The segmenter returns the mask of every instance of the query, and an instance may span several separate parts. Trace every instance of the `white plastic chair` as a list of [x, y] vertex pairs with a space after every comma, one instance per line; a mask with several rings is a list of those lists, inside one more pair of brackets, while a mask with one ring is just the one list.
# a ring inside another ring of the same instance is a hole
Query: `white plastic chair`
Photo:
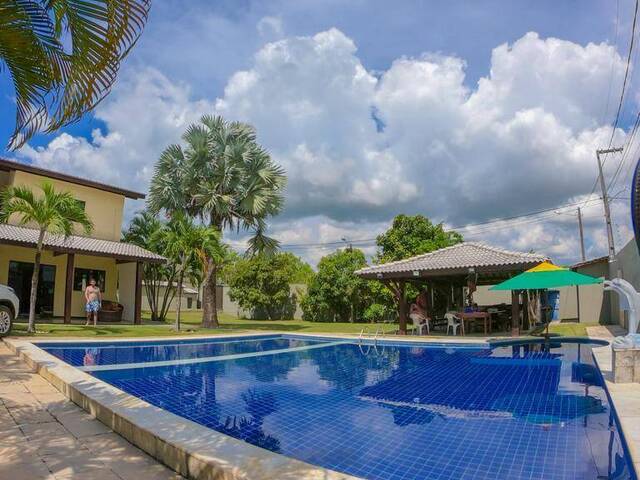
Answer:
[[[428, 319], [425, 319], [422, 315], [415, 313], [408, 315], [412, 321], [414, 328], [418, 335], [423, 335], [423, 329], [426, 329], [426, 334], [429, 335], [429, 323]], [[424, 324], [420, 322], [424, 320]]]
[[461, 323], [461, 321], [459, 317], [458, 317], [454, 314], [449, 312], [445, 314], [445, 318], [447, 321], [447, 335], [449, 334], [449, 330], [452, 329], [453, 331], [453, 335], [456, 336], [457, 334], [457, 330]]

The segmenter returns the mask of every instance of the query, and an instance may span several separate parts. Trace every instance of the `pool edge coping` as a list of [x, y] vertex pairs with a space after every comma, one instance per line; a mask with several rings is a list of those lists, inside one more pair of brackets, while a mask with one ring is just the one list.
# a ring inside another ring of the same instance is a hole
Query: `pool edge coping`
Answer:
[[[598, 347], [593, 347], [592, 352], [596, 365], [604, 380], [606, 391], [629, 456], [634, 469], [633, 473], [636, 479], [640, 478], [640, 383], [629, 383], [619, 384], [612, 382], [612, 345]], [[634, 409], [639, 412], [634, 414]], [[597, 339], [597, 337], [589, 337]]]
[[309, 464], [302, 461], [263, 449], [208, 428], [152, 405], [69, 365], [41, 349], [34, 342], [12, 338], [3, 338], [4, 343], [32, 369], [48, 381], [71, 401], [79, 406], [131, 443], [181, 475], [196, 480], [245, 480], [259, 478], [267, 480], [296, 480], [300, 479], [319, 480], [363, 480], [358, 477]]

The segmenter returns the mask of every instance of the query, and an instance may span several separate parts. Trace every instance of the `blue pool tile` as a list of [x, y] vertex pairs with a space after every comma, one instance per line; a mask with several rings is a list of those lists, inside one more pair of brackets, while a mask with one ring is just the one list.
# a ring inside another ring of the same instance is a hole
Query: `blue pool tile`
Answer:
[[[275, 354], [189, 364], [96, 371], [93, 375], [125, 391], [176, 414], [259, 447], [331, 469], [374, 480], [535, 479], [568, 480], [633, 478], [601, 379], [587, 345], [565, 344], [549, 349], [536, 345], [492, 348], [429, 348], [388, 345], [383, 349], [363, 349], [354, 343]], [[283, 337], [248, 341], [245, 345], [209, 346], [177, 345], [171, 356], [151, 350], [127, 353], [128, 357], [140, 360], [208, 356], [214, 351], [265, 351], [301, 340]], [[131, 363], [111, 356], [104, 352], [103, 361]], [[66, 357], [71, 363], [78, 358], [70, 354]]]

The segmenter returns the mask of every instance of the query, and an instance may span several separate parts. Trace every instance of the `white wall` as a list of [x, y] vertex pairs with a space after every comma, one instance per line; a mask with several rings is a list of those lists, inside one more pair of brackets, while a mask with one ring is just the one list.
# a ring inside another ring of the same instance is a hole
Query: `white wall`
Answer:
[[135, 298], [136, 262], [130, 262], [128, 263], [122, 263], [117, 265], [118, 273], [118, 302], [124, 306], [123, 316], [123, 320], [134, 322]]

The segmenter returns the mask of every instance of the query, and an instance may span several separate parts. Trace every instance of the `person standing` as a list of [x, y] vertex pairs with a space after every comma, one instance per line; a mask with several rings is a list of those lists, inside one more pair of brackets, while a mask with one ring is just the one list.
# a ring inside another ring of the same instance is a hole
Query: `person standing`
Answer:
[[93, 316], [93, 325], [96, 326], [98, 318], [98, 313], [100, 309], [102, 301], [102, 294], [100, 288], [96, 285], [96, 281], [94, 278], [90, 278], [89, 283], [85, 290], [84, 294], [86, 303], [85, 310], [87, 315], [86, 326], [90, 324], [91, 319]]

